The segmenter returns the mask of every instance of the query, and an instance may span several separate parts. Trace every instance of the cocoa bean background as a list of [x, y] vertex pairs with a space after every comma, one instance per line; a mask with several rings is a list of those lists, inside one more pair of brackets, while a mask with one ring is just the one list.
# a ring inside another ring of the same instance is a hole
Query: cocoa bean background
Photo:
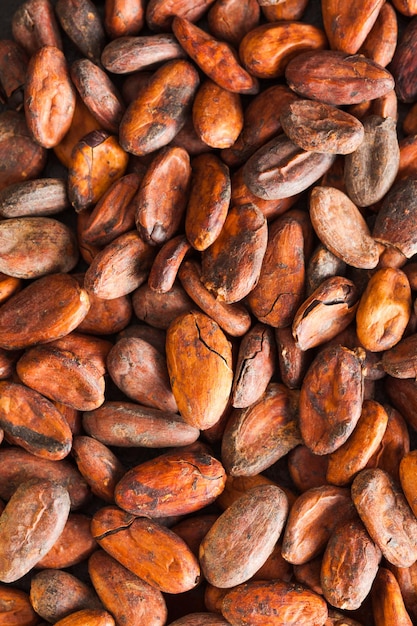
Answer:
[[[204, 610], [204, 584], [199, 584], [193, 589], [177, 596], [168, 593], [164, 596], [168, 611], [167, 625], [189, 613]], [[167, 450], [142, 447], [121, 447], [113, 446], [112, 450], [123, 463], [126, 468], [130, 468], [158, 456]], [[286, 456], [262, 473], [297, 495], [299, 492], [288, 474]], [[22, 4], [22, 0], [3, 0], [0, 5], [0, 38], [11, 38], [11, 19], [17, 8]], [[47, 155], [47, 162], [42, 177], [67, 178], [67, 171], [51, 149]], [[320, 0], [310, 0], [301, 21], [323, 28]], [[68, 571], [84, 583], [91, 584], [86, 560], [69, 567]], [[67, 208], [60, 212], [57, 218], [76, 232], [78, 220], [74, 208]], [[82, 513], [91, 517], [103, 506], [103, 501], [93, 494], [81, 508]], [[218, 459], [221, 455], [220, 448], [221, 435], [207, 431], [201, 439], [205, 446], [208, 441]], [[110, 378], [106, 383], [106, 398], [116, 402], [127, 399]], [[65, 33], [62, 33], [66, 57], [70, 63], [80, 57], [80, 53]], [[14, 583], [14, 587], [29, 594], [32, 578], [38, 573], [33, 570]], [[398, 102], [398, 122], [397, 126], [400, 139], [403, 134], [402, 123], [410, 108], [409, 104]], [[367, 622], [365, 616], [369, 616], [369, 607], [367, 602], [366, 606], [355, 615], [358, 624], [368, 624], [374, 626], [372, 621]], [[397, 12], [400, 37], [410, 19]], [[410, 438], [409, 446], [412, 450], [417, 447], [417, 431], [407, 428]], [[87, 271], [88, 264], [82, 256], [72, 273]], [[93, 0], [100, 15], [104, 16], [104, 0]], [[204, 512], [219, 514], [219, 507], [216, 503], [205, 508]], [[112, 80], [118, 87], [122, 86], [124, 77], [111, 75]], [[239, 342], [232, 340], [232, 348], [237, 356]], [[223, 425], [230, 414], [230, 406], [221, 419]], [[0, 103], [0, 112], [8, 110], [8, 106]], [[165, 525], [170, 526], [172, 521], [167, 520]], [[11, 445], [5, 441], [1, 447]], [[243, 96], [249, 100], [254, 96]], [[74, 459], [68, 460], [75, 466]], [[33, 625], [41, 624], [41, 619]], [[262, 91], [266, 86], [260, 86]], [[389, 400], [393, 405], [395, 400]], [[206, 18], [202, 18], [205, 25]], [[413, 618], [417, 620], [417, 613]], [[221, 434], [221, 425], [218, 430]], [[54, 5], [57, 0], [52, 0]]]

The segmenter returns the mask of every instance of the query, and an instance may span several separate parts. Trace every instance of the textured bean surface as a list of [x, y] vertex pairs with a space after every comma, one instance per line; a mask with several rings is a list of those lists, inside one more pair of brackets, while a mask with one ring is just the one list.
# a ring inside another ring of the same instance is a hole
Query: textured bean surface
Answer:
[[416, 573], [417, 493], [414, 462], [417, 449], [417, 393], [415, 351], [417, 331], [417, 180], [416, 0], [284, 0], [6, 0], [0, 8], [0, 606], [0, 626], [39, 626], [46, 624], [106, 626], [228, 624], [232, 626], [380, 626], [417, 623]]

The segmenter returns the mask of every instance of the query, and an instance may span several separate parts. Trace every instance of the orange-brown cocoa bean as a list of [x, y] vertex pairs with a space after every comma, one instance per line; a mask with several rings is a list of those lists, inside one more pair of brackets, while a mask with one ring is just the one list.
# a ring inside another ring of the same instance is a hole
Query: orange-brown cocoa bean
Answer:
[[181, 454], [169, 452], [138, 465], [128, 471], [117, 484], [115, 490], [115, 503], [124, 510], [135, 515], [155, 517], [165, 517], [175, 515], [184, 515], [198, 510], [212, 503], [224, 489], [226, 474], [224, 468], [220, 462], [210, 455], [202, 453], [185, 452]]
[[88, 559], [88, 571], [93, 585], [104, 607], [121, 623], [127, 623], [139, 620], [144, 620], [151, 626], [161, 626], [166, 621], [167, 613], [167, 607], [162, 593], [125, 568], [103, 550], [98, 550]]
[[126, 151], [136, 155], [148, 154], [170, 143], [185, 123], [189, 109], [200, 81], [198, 73], [192, 64], [186, 60], [180, 59], [166, 62], [155, 72], [139, 95], [129, 105], [122, 119], [119, 129], [119, 136], [121, 145]]
[[101, 547], [127, 569], [155, 588], [166, 593], [180, 593], [191, 590], [198, 584], [200, 577], [200, 569], [196, 558], [183, 540], [173, 532], [151, 519], [135, 517], [115, 507], [110, 506], [99, 509], [92, 518], [92, 532]]

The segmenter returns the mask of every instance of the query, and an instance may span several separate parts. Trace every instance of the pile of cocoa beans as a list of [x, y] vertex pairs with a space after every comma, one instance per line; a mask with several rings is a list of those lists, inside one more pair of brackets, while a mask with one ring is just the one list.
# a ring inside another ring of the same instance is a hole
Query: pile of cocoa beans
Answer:
[[0, 626], [413, 626], [417, 618], [417, 1], [409, 0], [28, 0], [13, 6], [6, 0], [0, 9], [9, 15], [0, 49]]

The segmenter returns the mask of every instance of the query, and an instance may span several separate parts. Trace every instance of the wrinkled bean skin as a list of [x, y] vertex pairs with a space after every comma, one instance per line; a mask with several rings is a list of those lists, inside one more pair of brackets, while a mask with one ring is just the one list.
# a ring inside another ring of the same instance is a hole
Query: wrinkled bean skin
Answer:
[[[347, 439], [356, 425], [361, 413], [363, 397], [362, 355], [339, 345], [339, 346], [326, 348], [315, 358], [306, 374], [301, 387], [300, 402], [300, 425], [302, 438], [311, 451], [317, 454], [328, 454], [338, 449]], [[328, 388], [327, 393], [320, 393], [316, 401], [316, 395], [319, 390], [323, 390], [325, 384]]]
[[28, 125], [36, 141], [45, 148], [52, 148], [59, 144], [70, 127], [75, 107], [75, 91], [70, 79], [67, 64], [63, 53], [59, 48], [49, 45], [41, 48], [31, 57], [25, 93], [25, 114]]

